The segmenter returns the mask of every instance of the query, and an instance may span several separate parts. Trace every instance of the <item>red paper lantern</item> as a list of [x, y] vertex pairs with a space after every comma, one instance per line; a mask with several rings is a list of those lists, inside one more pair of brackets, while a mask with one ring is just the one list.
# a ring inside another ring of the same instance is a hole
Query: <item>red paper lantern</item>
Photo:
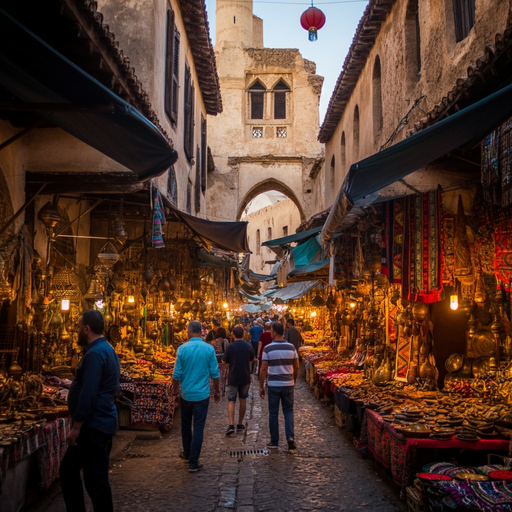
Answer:
[[326, 18], [323, 12], [319, 9], [313, 6], [302, 13], [300, 20], [302, 27], [309, 32], [309, 41], [316, 41], [318, 36], [317, 35], [317, 31], [321, 29], [325, 25]]

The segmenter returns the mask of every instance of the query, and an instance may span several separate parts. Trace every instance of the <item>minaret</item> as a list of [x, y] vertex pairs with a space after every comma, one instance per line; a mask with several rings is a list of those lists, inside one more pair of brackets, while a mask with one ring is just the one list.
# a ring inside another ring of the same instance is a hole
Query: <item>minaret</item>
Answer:
[[[263, 46], [262, 41], [254, 41], [254, 29], [256, 24], [257, 39], [262, 39], [261, 20], [253, 15], [253, 0], [217, 0], [216, 13], [216, 47], [221, 48], [226, 43], [238, 45], [245, 47], [258, 47]], [[261, 31], [261, 36], [258, 35]]]

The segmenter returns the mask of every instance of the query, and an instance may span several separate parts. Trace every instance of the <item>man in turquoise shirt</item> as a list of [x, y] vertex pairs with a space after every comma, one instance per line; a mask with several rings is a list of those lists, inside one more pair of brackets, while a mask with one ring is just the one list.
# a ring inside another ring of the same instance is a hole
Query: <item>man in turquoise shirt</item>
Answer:
[[[178, 348], [173, 375], [173, 395], [180, 395], [181, 427], [183, 450], [180, 454], [181, 458], [189, 462], [189, 472], [196, 472], [203, 466], [198, 462], [203, 441], [203, 433], [209, 404], [210, 390], [210, 376], [213, 381], [214, 387], [214, 400], [217, 404], [220, 400], [219, 376], [218, 363], [213, 346], [203, 341], [201, 337], [202, 329], [201, 323], [197, 321], [191, 321], [188, 326], [188, 335], [189, 341]], [[178, 390], [181, 382], [181, 391]]]

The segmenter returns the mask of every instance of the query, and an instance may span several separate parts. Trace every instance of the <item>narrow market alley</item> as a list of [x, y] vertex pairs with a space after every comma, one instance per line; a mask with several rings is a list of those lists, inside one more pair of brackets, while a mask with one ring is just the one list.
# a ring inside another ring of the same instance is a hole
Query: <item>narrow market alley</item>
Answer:
[[[298, 381], [295, 398], [295, 422], [297, 450], [293, 455], [287, 453], [284, 446], [274, 453], [230, 457], [230, 452], [265, 449], [268, 440], [267, 401], [259, 399], [257, 381], [253, 381], [248, 402], [245, 433], [226, 437], [227, 398], [223, 397], [218, 405], [211, 402], [205, 430], [205, 438], [201, 458], [204, 468], [197, 473], [189, 474], [187, 465], [178, 457], [181, 445], [179, 413], [170, 432], [160, 436], [160, 432], [130, 431], [122, 430], [115, 436], [111, 462], [111, 482], [114, 495], [115, 510], [119, 512], [156, 511], [234, 511], [238, 512], [341, 511], [363, 510], [385, 512], [404, 511], [408, 508], [395, 491], [372, 468], [372, 462], [360, 458], [346, 435], [335, 426], [329, 409], [318, 402], [302, 377]], [[31, 507], [29, 512], [65, 512], [64, 503], [59, 489], [56, 485], [47, 498]], [[281, 439], [284, 439], [284, 422], [280, 414]]]

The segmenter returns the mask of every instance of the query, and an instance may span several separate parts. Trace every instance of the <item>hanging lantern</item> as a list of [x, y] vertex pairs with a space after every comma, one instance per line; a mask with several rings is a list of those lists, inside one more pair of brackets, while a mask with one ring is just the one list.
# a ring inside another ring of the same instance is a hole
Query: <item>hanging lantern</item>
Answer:
[[93, 277], [90, 284], [89, 288], [87, 292], [84, 296], [84, 299], [89, 300], [99, 301], [103, 299], [103, 294], [101, 289], [101, 285], [97, 277]]
[[302, 13], [300, 20], [302, 28], [308, 31], [309, 35], [309, 41], [316, 41], [318, 37], [316, 32], [321, 29], [324, 25], [326, 20], [324, 13], [319, 9], [313, 6], [312, 6]]
[[97, 257], [102, 268], [108, 271], [111, 270], [119, 258], [119, 254], [111, 242], [107, 242], [102, 248], [99, 253]]
[[45, 226], [49, 230], [53, 229], [61, 219], [61, 217], [58, 209], [53, 203], [49, 201], [38, 211], [37, 217]]

